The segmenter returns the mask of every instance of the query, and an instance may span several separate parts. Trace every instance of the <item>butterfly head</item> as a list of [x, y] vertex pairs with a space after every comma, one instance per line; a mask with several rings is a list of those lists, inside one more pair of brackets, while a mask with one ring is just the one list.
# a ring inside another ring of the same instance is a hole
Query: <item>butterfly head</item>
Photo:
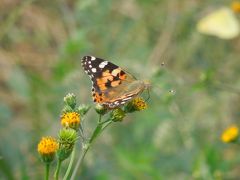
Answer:
[[151, 88], [151, 84], [149, 80], [143, 80], [144, 86], [144, 90], [149, 90]]

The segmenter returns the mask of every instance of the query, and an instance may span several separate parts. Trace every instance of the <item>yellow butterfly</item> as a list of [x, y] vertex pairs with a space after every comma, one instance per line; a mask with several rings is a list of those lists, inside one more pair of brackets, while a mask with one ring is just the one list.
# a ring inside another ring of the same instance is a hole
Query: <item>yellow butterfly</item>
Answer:
[[197, 30], [201, 33], [209, 35], [213, 35], [219, 38], [224, 39], [230, 39], [234, 38], [238, 36], [240, 32], [240, 26], [238, 20], [231, 9], [226, 7], [224, 7], [211, 13], [201, 19], [197, 24]]

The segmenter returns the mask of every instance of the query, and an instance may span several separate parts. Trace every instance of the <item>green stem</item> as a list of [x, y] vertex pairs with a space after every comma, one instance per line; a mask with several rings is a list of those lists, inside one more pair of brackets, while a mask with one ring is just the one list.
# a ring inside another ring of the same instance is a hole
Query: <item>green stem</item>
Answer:
[[102, 131], [114, 121], [106, 121], [106, 124], [103, 126], [101, 131]]
[[71, 157], [68, 168], [64, 176], [63, 180], [67, 180], [67, 179], [69, 175], [70, 174], [74, 159], [75, 155], [76, 147], [76, 145], [75, 145], [72, 152]]
[[90, 145], [86, 145], [85, 149], [84, 147], [83, 150], [83, 151], [80, 157], [77, 162], [77, 163], [73, 172], [70, 180], [74, 180], [76, 176], [78, 169], [78, 167], [80, 167], [86, 154], [89, 149]]
[[54, 175], [54, 179], [57, 180], [58, 180], [58, 178], [59, 174], [62, 161], [60, 160], [58, 160], [57, 164], [57, 168]]
[[102, 115], [99, 115], [98, 123], [102, 123], [101, 122]]
[[50, 164], [48, 163], [46, 163], [45, 168], [45, 180], [48, 180], [49, 178], [49, 170]]
[[78, 160], [71, 177], [71, 180], [74, 180], [76, 176], [77, 172], [83, 161], [85, 156], [89, 149], [91, 144], [103, 131], [108, 125], [112, 123], [113, 122], [108, 120], [103, 122], [106, 122], [106, 124], [100, 123], [101, 121], [101, 116], [100, 114], [99, 120], [100, 120], [92, 135], [91, 136], [90, 141], [89, 139], [88, 143], [84, 143], [83, 146], [83, 151], [81, 155]]
[[107, 122], [111, 122], [110, 121], [109, 119], [106, 120], [99, 123], [99, 124], [103, 125], [104, 124]]

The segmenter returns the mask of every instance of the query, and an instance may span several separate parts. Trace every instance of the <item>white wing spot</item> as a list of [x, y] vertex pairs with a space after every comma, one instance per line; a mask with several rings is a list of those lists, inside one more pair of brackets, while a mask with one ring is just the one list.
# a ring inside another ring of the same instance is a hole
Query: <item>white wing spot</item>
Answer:
[[96, 57], [92, 56], [91, 55], [91, 59], [92, 61], [96, 59]]
[[122, 99], [125, 101], [131, 99], [133, 97], [128, 97], [126, 98]]
[[92, 65], [89, 65], [89, 68], [92, 68]]
[[96, 68], [92, 68], [91, 71], [95, 73], [96, 72]]
[[103, 68], [109, 63], [107, 61], [103, 61], [103, 62], [99, 64], [99, 68]]
[[91, 61], [88, 61], [88, 64], [91, 64]]

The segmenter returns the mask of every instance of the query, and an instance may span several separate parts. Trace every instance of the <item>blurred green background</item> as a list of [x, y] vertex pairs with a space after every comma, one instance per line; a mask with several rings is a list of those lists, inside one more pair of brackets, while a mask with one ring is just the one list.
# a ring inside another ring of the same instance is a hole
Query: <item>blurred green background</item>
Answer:
[[[238, 179], [240, 175], [240, 153], [238, 145], [223, 144], [220, 140], [220, 135], [225, 128], [232, 124], [238, 124], [240, 113], [240, 37], [230, 40], [222, 40], [215, 37], [203, 35], [196, 31], [196, 24], [200, 18], [210, 10], [223, 6], [228, 6], [232, 1], [216, 0], [206, 0], [202, 1], [194, 0], [122, 0], [118, 1], [106, 0], [63, 0], [43, 1], [0, 0], [0, 7], [0, 107], [0, 179], [41, 179], [44, 174], [44, 167], [39, 158], [37, 151], [37, 144], [42, 136], [51, 135], [56, 137], [60, 126], [59, 116], [63, 106], [62, 99], [68, 92], [76, 93], [79, 102], [92, 104], [90, 88], [91, 82], [82, 69], [80, 63], [81, 57], [88, 54], [107, 59], [114, 63], [119, 65], [140, 79], [150, 80], [152, 84], [151, 97], [147, 110], [129, 115], [122, 123], [114, 123], [99, 137], [87, 155], [81, 173], [81, 179]], [[93, 108], [85, 120], [87, 131], [90, 135], [97, 121]], [[62, 165], [67, 166], [67, 161]]]

